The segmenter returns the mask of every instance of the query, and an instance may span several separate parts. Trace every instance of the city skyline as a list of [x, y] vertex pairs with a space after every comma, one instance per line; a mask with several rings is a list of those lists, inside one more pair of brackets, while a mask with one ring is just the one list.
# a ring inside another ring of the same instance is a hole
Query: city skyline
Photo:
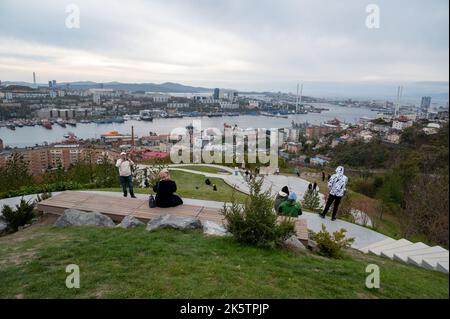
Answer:
[[136, 83], [152, 83], [175, 82], [195, 86], [234, 88], [240, 90], [295, 92], [296, 82], [318, 83], [322, 82], [375, 84], [426, 81], [448, 81], [448, 2], [438, 0], [425, 3], [421, 1], [379, 1], [380, 28], [371, 29], [366, 27], [366, 3], [351, 1], [344, 7], [332, 2], [285, 1], [278, 3], [267, 1], [258, 2], [218, 1], [131, 1], [124, 5], [115, 1], [90, 3], [84, 0], [75, 2], [80, 11], [80, 28], [67, 28], [65, 24], [68, 14], [65, 7], [70, 3], [45, 0], [36, 4], [5, 0], [0, 5], [0, 40], [7, 44], [0, 48], [0, 79], [15, 81], [30, 81], [31, 72], [36, 72], [40, 83], [56, 78], [60, 82], [90, 80], [100, 82], [116, 81]]

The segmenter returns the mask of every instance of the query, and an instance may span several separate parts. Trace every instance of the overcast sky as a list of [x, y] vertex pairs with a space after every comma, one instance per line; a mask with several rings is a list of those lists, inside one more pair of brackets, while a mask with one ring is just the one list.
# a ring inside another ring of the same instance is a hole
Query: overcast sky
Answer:
[[[398, 0], [376, 1], [348, 0], [344, 1], [326, 0], [305, 1], [299, 0], [155, 0], [148, 1], [130, 0], [91, 0], [55, 1], [0, 0], [0, 80], [31, 81], [34, 70], [40, 83], [55, 79], [59, 82], [80, 80], [160, 83], [169, 81], [209, 87], [230, 87], [246, 90], [275, 90], [292, 91], [298, 81], [315, 82], [348, 82], [369, 81], [392, 82], [425, 81], [448, 81], [449, 56], [449, 0]], [[66, 4], [77, 4], [80, 9], [80, 29], [66, 29]], [[366, 28], [366, 5], [376, 3], [380, 9], [380, 29]]]

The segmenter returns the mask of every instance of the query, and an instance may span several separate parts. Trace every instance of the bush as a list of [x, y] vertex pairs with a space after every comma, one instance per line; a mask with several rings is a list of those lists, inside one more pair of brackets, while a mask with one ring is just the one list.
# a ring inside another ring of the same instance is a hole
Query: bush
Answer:
[[249, 245], [271, 247], [279, 245], [287, 238], [295, 233], [294, 222], [289, 218], [282, 218], [278, 224], [277, 220], [277, 216], [273, 211], [273, 201], [271, 197], [270, 190], [263, 192], [261, 190], [263, 179], [259, 178], [249, 182], [250, 194], [244, 205], [237, 204], [233, 194], [230, 206], [224, 205], [222, 212], [224, 215], [227, 229], [238, 242]]
[[331, 234], [326, 230], [326, 226], [322, 223], [322, 230], [315, 235], [314, 238], [318, 245], [319, 250], [319, 254], [327, 257], [334, 258], [338, 258], [342, 257], [342, 249], [345, 248], [350, 247], [353, 242], [354, 242], [354, 238], [346, 238], [345, 234], [347, 230], [342, 229]]
[[313, 211], [319, 211], [323, 208], [320, 204], [320, 199], [318, 191], [316, 191], [312, 189], [308, 189], [305, 194], [302, 202], [302, 206], [306, 209]]
[[9, 205], [5, 205], [2, 210], [2, 214], [1, 218], [6, 224], [9, 230], [13, 231], [17, 231], [19, 227], [24, 225], [29, 224], [34, 217], [34, 211], [35, 203], [31, 203], [26, 201], [22, 198], [19, 205], [16, 205], [16, 209], [14, 211]]

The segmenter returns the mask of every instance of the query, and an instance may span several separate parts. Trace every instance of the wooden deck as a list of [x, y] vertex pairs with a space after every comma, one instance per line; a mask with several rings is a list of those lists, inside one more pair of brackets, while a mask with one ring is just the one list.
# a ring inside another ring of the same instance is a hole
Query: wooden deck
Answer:
[[[222, 224], [224, 219], [219, 209], [189, 205], [183, 205], [172, 208], [149, 208], [147, 200], [118, 197], [81, 192], [71, 191], [65, 191], [60, 194], [38, 203], [37, 209], [45, 213], [58, 215], [62, 215], [65, 209], [72, 208], [84, 211], [95, 211], [107, 215], [116, 222], [120, 222], [125, 216], [131, 215], [141, 220], [145, 223], [154, 218], [167, 213], [179, 216], [194, 217], [204, 221], [207, 220]], [[297, 236], [303, 243], [307, 243], [308, 239], [307, 222], [303, 219], [296, 220], [296, 228]]]

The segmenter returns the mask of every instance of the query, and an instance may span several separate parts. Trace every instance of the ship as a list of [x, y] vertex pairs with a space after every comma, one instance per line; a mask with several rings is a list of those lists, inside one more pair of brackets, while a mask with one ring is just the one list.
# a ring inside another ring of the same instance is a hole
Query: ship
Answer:
[[42, 122], [42, 126], [47, 129], [52, 129], [52, 126], [51, 122], [47, 120], [43, 120]]
[[66, 122], [62, 119], [60, 118], [59, 117], [56, 121], [57, 124], [64, 128], [66, 127]]
[[206, 116], [211, 117], [222, 117], [223, 115], [223, 113], [208, 113], [208, 115]]
[[139, 116], [141, 120], [146, 121], [153, 121], [153, 117], [151, 112], [147, 110], [143, 110], [142, 112], [141, 110]]

